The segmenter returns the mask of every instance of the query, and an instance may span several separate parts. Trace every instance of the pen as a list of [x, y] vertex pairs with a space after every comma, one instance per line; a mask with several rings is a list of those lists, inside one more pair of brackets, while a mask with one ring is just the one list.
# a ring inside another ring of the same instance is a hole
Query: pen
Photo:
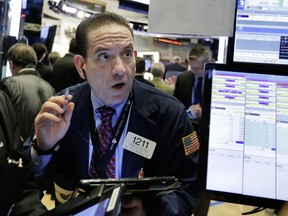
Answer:
[[144, 171], [142, 166], [138, 174], [138, 178], [144, 178]]
[[[68, 100], [69, 92], [69, 88], [66, 88], [65, 91], [65, 100]], [[66, 110], [66, 104], [64, 104], [63, 107], [64, 113]]]

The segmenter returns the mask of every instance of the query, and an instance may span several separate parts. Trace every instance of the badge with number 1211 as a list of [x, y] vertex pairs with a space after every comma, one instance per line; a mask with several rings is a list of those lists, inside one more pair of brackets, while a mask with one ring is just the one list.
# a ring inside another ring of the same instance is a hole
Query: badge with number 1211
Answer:
[[134, 153], [144, 157], [150, 160], [154, 152], [156, 146], [156, 142], [153, 141], [141, 136], [131, 132], [128, 132], [123, 144], [123, 148]]

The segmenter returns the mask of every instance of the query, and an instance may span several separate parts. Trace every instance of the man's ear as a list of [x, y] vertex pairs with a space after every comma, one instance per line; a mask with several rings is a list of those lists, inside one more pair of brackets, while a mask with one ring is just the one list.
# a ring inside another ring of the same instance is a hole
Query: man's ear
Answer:
[[12, 69], [14, 65], [12, 60], [8, 60], [10, 69], [11, 71], [11, 67]]
[[85, 64], [84, 58], [80, 55], [76, 54], [73, 59], [74, 63], [75, 66], [77, 70], [79, 75], [82, 79], [86, 79]]
[[9, 68], [11, 72], [12, 77], [13, 76], [17, 75], [19, 70], [17, 70], [17, 66], [14, 64], [12, 60], [8, 60], [9, 64]]

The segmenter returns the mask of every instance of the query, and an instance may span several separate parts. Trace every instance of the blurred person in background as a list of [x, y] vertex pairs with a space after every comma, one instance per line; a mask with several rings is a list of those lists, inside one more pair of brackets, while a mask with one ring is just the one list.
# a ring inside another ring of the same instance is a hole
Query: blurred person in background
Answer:
[[46, 45], [42, 43], [36, 43], [32, 45], [33, 48], [36, 53], [37, 59], [37, 64], [35, 69], [40, 73], [41, 77], [49, 83], [51, 84], [52, 80], [52, 67], [49, 66], [43, 62], [47, 55], [48, 55], [48, 51]]
[[42, 78], [35, 68], [37, 63], [37, 57], [35, 52], [33, 48], [27, 44], [21, 43], [16, 43], [9, 49], [7, 53], [7, 57], [12, 75], [11, 77], [6, 77], [0, 81], [0, 89], [6, 93], [10, 99], [17, 117], [17, 121], [19, 125], [21, 136], [23, 141], [27, 139], [31, 134], [34, 123], [34, 120], [42, 105], [46, 101], [54, 94], [54, 90], [52, 86]]
[[146, 64], [144, 59], [140, 57], [137, 57], [136, 60], [136, 68], [135, 79], [137, 79], [139, 81], [154, 87], [154, 85], [151, 81], [147, 80], [144, 78], [145, 68]]
[[174, 96], [184, 104], [187, 110], [188, 115], [192, 119], [200, 119], [202, 114], [202, 110], [201, 106], [202, 102], [202, 88], [204, 73], [204, 67], [206, 62], [211, 62], [211, 57], [208, 51], [202, 45], [198, 44], [191, 49], [188, 57], [191, 70], [183, 72], [178, 76], [175, 85]]
[[158, 89], [171, 95], [173, 95], [174, 90], [174, 86], [171, 84], [166, 83], [163, 79], [165, 68], [164, 64], [160, 62], [156, 63], [153, 63], [151, 67], [151, 72], [153, 76], [153, 78], [152, 82], [155, 86]]
[[56, 61], [61, 58], [61, 56], [59, 52], [55, 51], [51, 52], [48, 54], [48, 59], [49, 65], [53, 68]]
[[31, 161], [24, 153], [23, 141], [21, 139], [20, 133], [15, 112], [14, 112], [12, 104], [9, 98], [6, 93], [0, 90], [0, 142], [1, 146], [0, 151], [0, 195], [1, 199], [0, 204], [0, 215], [7, 215], [10, 208], [15, 202], [17, 198], [21, 193], [24, 188], [25, 184], [33, 178], [33, 170]]
[[165, 67], [164, 78], [165, 78], [167, 70], [168, 71], [177, 71], [182, 72], [187, 70], [187, 68], [181, 64], [181, 58], [178, 56], [174, 56], [171, 63], [166, 65]]
[[79, 75], [77, 70], [74, 64], [73, 58], [77, 52], [76, 40], [77, 39], [73, 38], [70, 40], [68, 53], [65, 54], [62, 58], [58, 59], [55, 63], [53, 67], [53, 78], [52, 85], [54, 88], [56, 93], [67, 87], [80, 83], [84, 81]]

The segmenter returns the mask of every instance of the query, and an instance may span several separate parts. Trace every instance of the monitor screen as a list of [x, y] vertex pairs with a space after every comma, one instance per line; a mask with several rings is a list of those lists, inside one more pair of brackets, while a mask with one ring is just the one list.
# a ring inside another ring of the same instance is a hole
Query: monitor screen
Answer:
[[[91, 187], [86, 187], [85, 189], [87, 192], [80, 193], [77, 197], [73, 198], [62, 204], [57, 206], [41, 216], [52, 216], [50, 215], [57, 216], [71, 215], [80, 216], [119, 216], [121, 209], [121, 201], [123, 197], [125, 191], [126, 185], [122, 183], [112, 185], [104, 184]], [[84, 189], [83, 187], [81, 191]]]
[[[237, 0], [235, 16], [234, 31], [234, 35], [232, 41], [232, 62], [242, 62], [273, 64], [277, 64], [288, 65], [288, 5], [285, 1], [277, 0]], [[226, 59], [230, 58], [228, 55]]]
[[97, 215], [100, 216], [104, 216], [106, 212], [110, 198], [109, 197], [96, 204], [85, 209], [80, 212], [77, 213], [73, 216], [93, 216]]
[[46, 26], [41, 28], [40, 37], [40, 43], [46, 44], [45, 45], [47, 48], [49, 54], [52, 50], [53, 45], [55, 36], [56, 34], [57, 26], [55, 25], [51, 26]]
[[150, 71], [150, 69], [153, 63], [156, 63], [160, 61], [160, 53], [158, 52], [137, 52], [137, 56], [143, 58], [144, 58], [145, 62], [145, 69], [146, 71]]
[[274, 207], [279, 205], [283, 201], [288, 199], [288, 154], [287, 136], [288, 132], [288, 103], [287, 99], [288, 89], [288, 76], [284, 76], [273, 74], [268, 74], [266, 68], [261, 71], [256, 71], [244, 67], [235, 69], [219, 64], [208, 64], [205, 71], [206, 75], [204, 85], [204, 93], [202, 119], [200, 123], [200, 135], [202, 147], [201, 166], [204, 170], [202, 176], [203, 190], [213, 199], [259, 206], [266, 207]]

